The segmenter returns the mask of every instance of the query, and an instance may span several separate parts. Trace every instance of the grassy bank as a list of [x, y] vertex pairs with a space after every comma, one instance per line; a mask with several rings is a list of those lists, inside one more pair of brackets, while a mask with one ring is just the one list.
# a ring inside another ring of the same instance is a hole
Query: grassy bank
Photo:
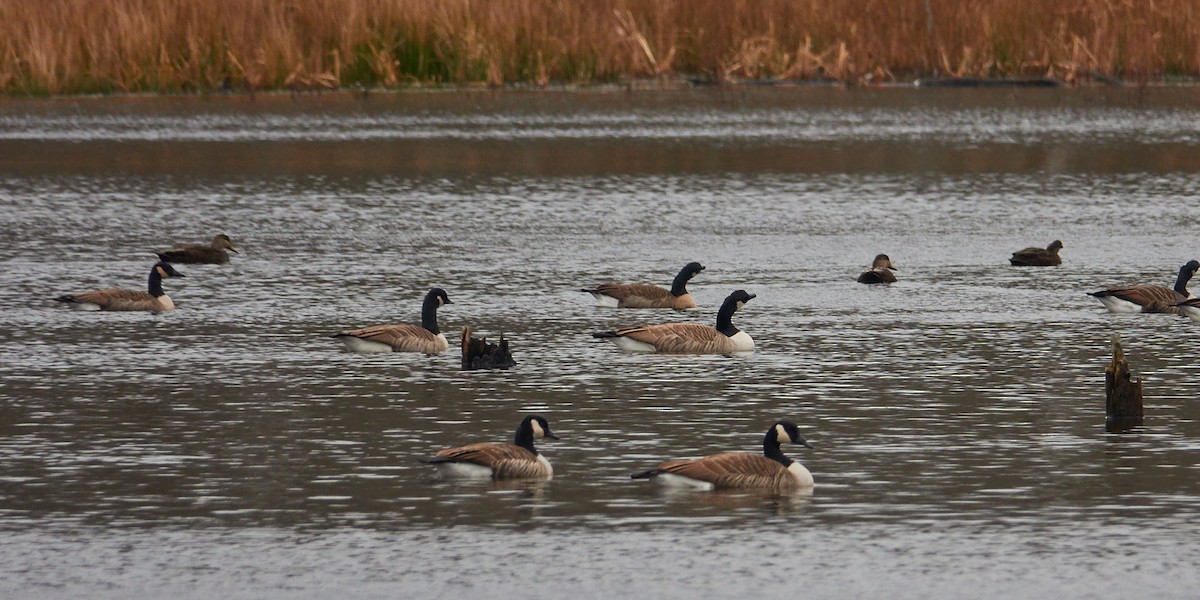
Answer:
[[418, 84], [601, 83], [635, 78], [686, 77], [722, 82], [751, 79], [828, 80], [849, 83], [885, 82], [933, 75], [971, 77], [1051, 77], [1069, 81], [1105, 75], [1134, 82], [1200, 76], [1200, 2], [1189, 0], [268, 0], [0, 0], [0, 94], [58, 94], [106, 92], [199, 92], [217, 90], [402, 86]]

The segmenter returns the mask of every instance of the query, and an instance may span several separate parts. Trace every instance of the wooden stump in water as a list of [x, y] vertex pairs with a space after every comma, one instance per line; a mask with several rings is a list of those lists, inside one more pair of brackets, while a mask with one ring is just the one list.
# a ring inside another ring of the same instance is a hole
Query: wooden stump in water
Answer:
[[461, 343], [462, 353], [462, 370], [493, 369], [508, 369], [516, 364], [511, 355], [508, 342], [501, 333], [499, 344], [488, 343], [485, 338], [477, 338], [471, 337], [470, 327], [464, 327], [462, 331]]
[[1110, 432], [1120, 432], [1143, 423], [1143, 414], [1142, 381], [1133, 379], [1124, 355], [1118, 335], [1114, 335], [1112, 341], [1112, 361], [1106, 366], [1105, 373], [1106, 408], [1106, 430]]

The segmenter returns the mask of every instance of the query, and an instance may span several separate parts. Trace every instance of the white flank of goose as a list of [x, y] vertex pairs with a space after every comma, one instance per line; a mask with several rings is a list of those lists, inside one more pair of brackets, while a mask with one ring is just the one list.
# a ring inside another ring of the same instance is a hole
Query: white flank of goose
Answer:
[[550, 479], [553, 475], [553, 470], [547, 459], [537, 451], [533, 440], [545, 438], [560, 439], [551, 431], [546, 419], [538, 415], [526, 416], [517, 429], [512, 443], [479, 443], [438, 451], [434, 457], [418, 459], [423, 463], [435, 465], [440, 475], [452, 477], [489, 477], [495, 479]]
[[663, 462], [657, 468], [631, 475], [632, 479], [652, 479], [665, 485], [709, 489], [750, 488], [782, 489], [812, 487], [814, 483], [812, 475], [807, 468], [784, 455], [779, 446], [784, 442], [812, 447], [800, 434], [796, 425], [789, 421], [778, 421], [766, 433], [763, 440], [763, 451], [761, 455], [741, 452], [727, 452], [692, 460], [679, 460]]
[[593, 333], [593, 337], [609, 340], [625, 351], [688, 354], [731, 354], [751, 352], [755, 349], [753, 340], [749, 335], [732, 325], [733, 314], [756, 295], [738, 289], [728, 296], [719, 310], [715, 327], [692, 323], [674, 323], [640, 326]]
[[66, 303], [75, 310], [106, 311], [138, 311], [163, 312], [176, 309], [174, 303], [163, 291], [161, 280], [172, 277], [185, 277], [168, 263], [160, 261], [153, 266], [148, 277], [148, 291], [142, 291], [123, 289], [108, 289], [76, 293], [59, 296], [54, 300]]
[[445, 304], [451, 304], [446, 292], [439, 288], [432, 288], [425, 296], [422, 307], [422, 320], [421, 325], [406, 324], [380, 325], [341, 332], [332, 336], [342, 341], [350, 350], [358, 352], [418, 352], [426, 354], [438, 354], [450, 348], [448, 341], [438, 328], [437, 309]]
[[1191, 298], [1174, 305], [1186, 316], [1195, 322], [1200, 322], [1200, 298]]

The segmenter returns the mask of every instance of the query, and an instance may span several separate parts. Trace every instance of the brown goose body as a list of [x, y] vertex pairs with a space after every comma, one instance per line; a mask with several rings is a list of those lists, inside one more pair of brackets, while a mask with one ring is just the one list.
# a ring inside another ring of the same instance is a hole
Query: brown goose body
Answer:
[[593, 333], [593, 337], [608, 339], [622, 349], [631, 352], [650, 352], [676, 354], [734, 354], [754, 351], [754, 341], [750, 336], [732, 325], [732, 316], [743, 304], [756, 296], [738, 289], [725, 300], [718, 314], [715, 327], [692, 323], [673, 323], [638, 326]]
[[166, 295], [161, 286], [162, 279], [173, 277], [185, 277], [168, 263], [159, 262], [151, 269], [148, 281], [148, 291], [141, 291], [115, 288], [74, 293], [56, 297], [56, 301], [65, 303], [77, 310], [164, 312], [174, 310], [175, 306], [170, 297]]
[[187, 245], [157, 252], [157, 256], [164, 261], [179, 264], [224, 264], [229, 262], [229, 255], [225, 252], [225, 248], [237, 254], [238, 252], [227, 235], [222, 234], [214, 237], [210, 245]]
[[628, 284], [606, 283], [598, 285], [592, 290], [585, 290], [596, 295], [605, 296], [616, 299], [618, 308], [669, 308], [679, 310], [684, 310], [696, 308], [697, 304], [689, 292], [675, 297], [668, 289], [648, 284]]
[[[752, 345], [745, 350], [732, 339], [711, 326], [689, 323], [671, 323], [623, 328], [614, 330], [615, 336], [639, 343], [651, 348], [653, 352], [672, 354], [730, 354], [754, 349]], [[634, 346], [627, 349], [638, 350]]]
[[449, 348], [449, 343], [438, 327], [436, 311], [440, 306], [451, 303], [444, 290], [433, 288], [426, 294], [422, 307], [422, 325], [408, 324], [385, 324], [344, 331], [331, 336], [339, 339], [351, 350], [358, 352], [417, 352], [430, 355], [442, 353]]
[[1013, 253], [1009, 263], [1014, 266], [1056, 266], [1062, 263], [1059, 253], [1063, 246], [1061, 241], [1055, 239], [1047, 248], [1029, 247]]
[[166, 295], [156, 297], [145, 291], [122, 289], [115, 288], [70, 294], [56, 299], [59, 301], [84, 305], [94, 305], [98, 308], [91, 310], [116, 311], [142, 311], [161, 312], [174, 310], [173, 301]]
[[878, 254], [873, 261], [872, 268], [858, 276], [857, 282], [867, 284], [893, 283], [897, 281], [893, 272], [896, 268], [891, 262], [889, 257], [885, 254]]
[[798, 487], [806, 483], [780, 463], [759, 454], [739, 452], [728, 452], [693, 460], [683, 460], [664, 462], [658, 467], [659, 475], [670, 474], [711, 484], [716, 489], [749, 488], [779, 488]]
[[601, 306], [624, 308], [669, 308], [679, 310], [693, 309], [697, 307], [695, 300], [686, 289], [686, 284], [705, 267], [699, 263], [693, 262], [684, 266], [674, 279], [670, 289], [648, 284], [602, 283], [593, 288], [580, 290], [590, 293]]
[[434, 457], [419, 459], [423, 463], [435, 465], [441, 474], [456, 477], [475, 477], [484, 476], [496, 479], [550, 479], [553, 475], [553, 470], [549, 462], [539, 453], [534, 445], [534, 440], [541, 438], [559, 439], [551, 432], [547, 421], [539, 415], [529, 415], [523, 420], [516, 430], [513, 443], [477, 443], [438, 451]]
[[1184, 315], [1186, 310], [1178, 305], [1189, 297], [1186, 286], [1194, 274], [1200, 267], [1200, 262], [1191, 260], [1180, 269], [1174, 289], [1156, 285], [1139, 285], [1110, 288], [1089, 294], [1102, 303], [1111, 313], [1162, 313]]
[[680, 485], [710, 489], [752, 488], [765, 489], [785, 489], [809, 487], [813, 485], [812, 475], [804, 466], [785, 456], [780, 449], [780, 443], [799, 444], [811, 448], [809, 444], [799, 433], [795, 424], [788, 421], [778, 421], [765, 433], [763, 440], [763, 453], [727, 452], [716, 454], [693, 460], [676, 460], [664, 462], [654, 469], [632, 475], [633, 479], [653, 479], [668, 485]]
[[342, 332], [334, 336], [340, 338], [349, 337], [364, 341], [385, 345], [393, 352], [418, 352], [426, 354], [440, 354], [449, 348], [448, 341], [442, 333], [435, 334], [419, 325], [411, 324], [396, 324], [392, 325], [377, 325]]
[[469, 463], [491, 469], [491, 476], [496, 479], [536, 479], [552, 477], [553, 471], [547, 460], [539, 460], [540, 455], [514, 444], [506, 443], [477, 443], [460, 447], [447, 449], [437, 452], [436, 456], [450, 462]]

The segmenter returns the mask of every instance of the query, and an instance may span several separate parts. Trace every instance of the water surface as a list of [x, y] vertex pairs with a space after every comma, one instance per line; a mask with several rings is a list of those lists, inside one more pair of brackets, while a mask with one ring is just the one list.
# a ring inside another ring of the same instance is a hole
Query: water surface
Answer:
[[[7, 597], [443, 597], [451, 594], [692, 597], [804, 592], [815, 597], [1191, 596], [1200, 581], [1196, 528], [1200, 511], [1200, 371], [1193, 349], [1200, 326], [1171, 315], [1110, 316], [1083, 292], [1129, 283], [1171, 284], [1180, 265], [1199, 255], [1200, 92], [1191, 89], [974, 91], [787, 89], [635, 93], [457, 93], [351, 96], [7, 100], [0, 104], [0, 433], [0, 595]], [[812, 494], [668, 493], [627, 476], [663, 459], [758, 448], [764, 431], [778, 418], [794, 419], [815, 448], [790, 450], [817, 478]], [[462, 326], [512, 340], [518, 367], [508, 372], [461, 372], [458, 356], [354, 355], [327, 336], [357, 325], [418, 321], [421, 296], [434, 285], [454, 300], [439, 315], [452, 340]], [[563, 440], [541, 445], [557, 472], [549, 483], [494, 484], [435, 480], [417, 458], [454, 444], [509, 439], [522, 414], [545, 414]], [[673, 320], [711, 323], [721, 300], [736, 288], [758, 294], [734, 320], [757, 341], [757, 353], [739, 357], [627, 355], [588, 333], [616, 326]], [[180, 310], [164, 315], [69, 312], [52, 300], [58, 294], [107, 287], [142, 288], [156, 248], [208, 239], [227, 232], [242, 251], [226, 266], [179, 266], [185, 277], [164, 284]], [[702, 308], [688, 313], [599, 309], [578, 288], [609, 279], [665, 284], [692, 259], [709, 267], [689, 286]], [[1103, 369], [1114, 332], [1146, 381], [1147, 423], [1123, 435], [1104, 432]], [[1048, 269], [1012, 269], [1010, 252], [1063, 239], [1064, 265]], [[867, 287], [853, 279], [881, 251], [900, 267], [895, 285]]]

